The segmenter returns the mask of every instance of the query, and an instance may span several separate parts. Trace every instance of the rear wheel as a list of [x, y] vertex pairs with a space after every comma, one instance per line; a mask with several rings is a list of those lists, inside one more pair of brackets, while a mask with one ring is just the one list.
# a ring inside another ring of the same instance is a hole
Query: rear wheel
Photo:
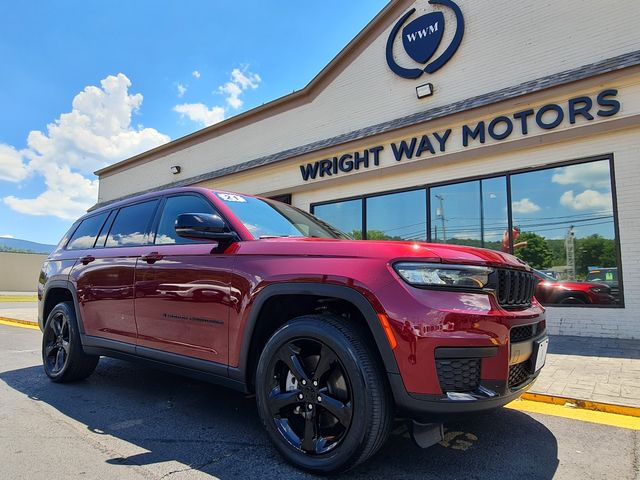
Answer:
[[62, 302], [55, 306], [50, 313], [45, 324], [43, 333], [42, 350], [43, 363], [45, 372], [52, 381], [62, 383], [74, 381], [86, 378], [95, 370], [100, 357], [85, 354], [81, 346], [74, 305], [70, 302]]
[[316, 473], [335, 473], [345, 471], [364, 461], [376, 452], [386, 440], [392, 419], [392, 406], [382, 369], [361, 332], [339, 317], [324, 315], [308, 315], [290, 321], [273, 334], [261, 354], [256, 375], [256, 394], [260, 416], [274, 444], [287, 460], [300, 468]]

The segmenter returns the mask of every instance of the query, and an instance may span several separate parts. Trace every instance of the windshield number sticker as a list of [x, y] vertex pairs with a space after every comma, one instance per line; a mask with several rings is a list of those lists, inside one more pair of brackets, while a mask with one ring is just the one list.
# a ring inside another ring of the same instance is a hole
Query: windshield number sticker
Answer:
[[217, 193], [218, 197], [224, 201], [229, 202], [234, 202], [245, 203], [246, 199], [239, 195], [230, 194], [222, 193]]

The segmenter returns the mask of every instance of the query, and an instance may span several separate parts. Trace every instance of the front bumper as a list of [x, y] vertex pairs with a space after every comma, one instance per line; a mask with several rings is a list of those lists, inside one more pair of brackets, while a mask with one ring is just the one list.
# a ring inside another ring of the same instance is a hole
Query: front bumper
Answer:
[[[546, 347], [548, 336], [545, 330], [541, 330], [531, 337], [521, 341], [511, 343], [510, 350], [508, 376], [505, 380], [495, 380], [479, 379], [472, 389], [465, 390], [465, 379], [450, 375], [445, 376], [442, 370], [438, 370], [438, 380], [443, 391], [441, 394], [421, 394], [407, 392], [400, 374], [389, 374], [389, 379], [397, 407], [400, 413], [412, 419], [422, 422], [445, 421], [449, 419], [460, 418], [461, 415], [485, 411], [500, 407], [516, 399], [530, 388], [539, 374], [542, 366], [538, 364], [538, 350], [544, 348], [541, 356], [546, 356]], [[434, 361], [462, 362], [470, 360], [480, 362], [497, 354], [497, 348], [476, 347], [444, 349]]]

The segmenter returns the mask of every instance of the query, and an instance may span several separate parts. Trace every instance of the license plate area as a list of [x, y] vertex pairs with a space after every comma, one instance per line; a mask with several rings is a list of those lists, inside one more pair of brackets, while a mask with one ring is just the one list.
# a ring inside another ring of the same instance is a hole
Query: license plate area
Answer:
[[534, 373], [536, 373], [544, 366], [546, 359], [548, 349], [549, 339], [545, 337], [544, 339], [538, 340], [534, 342], [533, 357], [535, 361], [534, 364]]

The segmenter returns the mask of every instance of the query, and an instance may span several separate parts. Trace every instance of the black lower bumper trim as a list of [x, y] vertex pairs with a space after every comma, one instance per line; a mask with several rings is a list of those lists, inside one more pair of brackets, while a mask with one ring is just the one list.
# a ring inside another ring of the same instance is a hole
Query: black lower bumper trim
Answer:
[[491, 410], [502, 406], [516, 399], [526, 392], [534, 382], [537, 375], [531, 377], [516, 390], [508, 390], [505, 394], [471, 400], [452, 400], [446, 397], [433, 395], [411, 394], [407, 392], [400, 375], [389, 373], [388, 376], [398, 412], [403, 416], [422, 422], [433, 421], [445, 421], [459, 418], [464, 415]]

